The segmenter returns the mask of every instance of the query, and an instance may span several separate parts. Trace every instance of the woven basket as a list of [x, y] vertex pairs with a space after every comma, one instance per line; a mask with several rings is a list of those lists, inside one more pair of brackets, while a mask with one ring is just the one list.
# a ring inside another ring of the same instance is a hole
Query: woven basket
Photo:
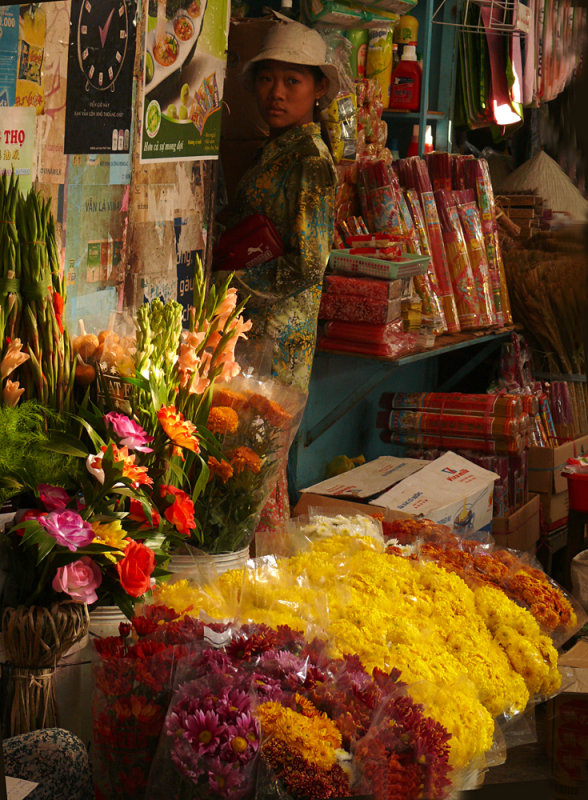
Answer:
[[16, 735], [41, 728], [52, 727], [57, 724], [57, 715], [54, 679], [57, 662], [69, 649], [87, 634], [89, 619], [86, 605], [71, 601], [55, 602], [49, 607], [41, 606], [6, 608], [2, 617], [2, 634], [5, 654], [12, 681], [12, 698], [9, 702], [9, 735]]

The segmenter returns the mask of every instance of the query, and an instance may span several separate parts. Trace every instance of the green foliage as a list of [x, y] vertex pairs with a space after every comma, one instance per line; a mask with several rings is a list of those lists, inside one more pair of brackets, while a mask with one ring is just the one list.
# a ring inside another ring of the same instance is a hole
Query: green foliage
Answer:
[[3, 434], [0, 438], [0, 504], [16, 494], [26, 485], [35, 486], [41, 483], [47, 483], [68, 488], [74, 484], [79, 469], [78, 460], [69, 453], [55, 451], [47, 449], [49, 440], [48, 429], [49, 425], [63, 435], [66, 426], [58, 415], [30, 399], [13, 408], [0, 405], [0, 430]]

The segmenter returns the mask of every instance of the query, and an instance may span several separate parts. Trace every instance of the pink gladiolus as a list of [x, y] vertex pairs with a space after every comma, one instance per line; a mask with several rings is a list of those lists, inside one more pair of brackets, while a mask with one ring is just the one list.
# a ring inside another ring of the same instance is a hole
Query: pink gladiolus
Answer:
[[204, 341], [209, 326], [207, 320], [204, 323], [204, 330], [200, 331], [190, 331], [184, 334], [184, 338], [185, 344], [193, 348], [197, 348]]
[[9, 407], [16, 407], [20, 398], [24, 392], [24, 387], [21, 389], [19, 382], [7, 379], [2, 393], [4, 404]]
[[22, 352], [22, 343], [20, 339], [16, 338], [9, 345], [6, 353], [0, 364], [0, 375], [2, 379], [6, 378], [9, 375], [19, 366], [30, 358], [29, 354]]
[[239, 374], [241, 370], [240, 365], [235, 361], [228, 360], [223, 362], [222, 370], [220, 376], [222, 380], [228, 381]]
[[40, 499], [48, 512], [56, 511], [60, 511], [65, 509], [70, 501], [70, 498], [68, 494], [63, 488], [54, 486], [47, 484], [39, 484], [38, 488]]
[[106, 423], [111, 425], [116, 435], [119, 437], [121, 445], [133, 450], [140, 452], [152, 452], [152, 448], [147, 446], [149, 442], [153, 441], [153, 437], [148, 435], [141, 426], [126, 415], [114, 412], [110, 412], [104, 416]]
[[98, 566], [87, 555], [82, 558], [70, 564], [59, 568], [52, 582], [52, 588], [57, 592], [63, 592], [67, 594], [76, 602], [90, 604], [99, 599], [95, 590], [102, 584], [102, 575]]
[[205, 377], [201, 377], [195, 374], [189, 388], [189, 394], [203, 394], [210, 385], [210, 380]]
[[78, 513], [72, 510], [64, 510], [51, 512], [39, 520], [39, 524], [46, 530], [48, 534], [54, 538], [58, 544], [74, 552], [78, 549], [92, 543], [94, 536], [94, 532], [90, 524], [84, 520]]
[[237, 290], [234, 288], [229, 288], [225, 297], [216, 309], [215, 317], [226, 320], [236, 308], [237, 302]]
[[188, 372], [194, 372], [200, 364], [200, 359], [197, 355], [193, 346], [186, 344], [180, 344], [178, 359], [178, 366], [181, 371]]

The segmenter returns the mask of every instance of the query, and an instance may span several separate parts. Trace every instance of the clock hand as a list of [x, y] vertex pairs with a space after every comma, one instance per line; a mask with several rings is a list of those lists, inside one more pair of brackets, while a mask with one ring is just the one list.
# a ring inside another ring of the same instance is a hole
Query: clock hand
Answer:
[[112, 9], [103, 27], [99, 26], [99, 30], [101, 45], [102, 48], [104, 48], [105, 43], [114, 12], [114, 9]]

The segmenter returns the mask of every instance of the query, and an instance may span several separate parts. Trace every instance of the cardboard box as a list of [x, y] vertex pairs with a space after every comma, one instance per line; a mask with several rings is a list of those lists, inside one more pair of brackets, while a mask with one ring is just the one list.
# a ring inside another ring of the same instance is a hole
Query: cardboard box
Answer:
[[430, 462], [417, 473], [406, 478], [371, 502], [391, 510], [402, 512], [416, 518], [426, 518], [453, 528], [458, 532], [464, 534], [482, 529], [492, 521], [494, 481], [500, 477], [495, 473], [480, 467], [450, 451]]
[[[581, 639], [567, 652], [559, 657], [559, 667], [565, 669], [562, 692], [547, 704], [547, 747], [552, 759], [554, 777], [558, 785], [578, 788], [586, 786], [587, 779], [588, 747], [588, 640]], [[588, 796], [585, 794], [574, 794], [573, 797]]]
[[523, 551], [535, 552], [537, 542], [540, 537], [540, 500], [538, 495], [533, 495], [527, 503], [509, 515], [502, 517], [495, 517], [492, 521], [492, 533], [497, 545]]
[[567, 490], [556, 494], [550, 493], [542, 493], [539, 495], [542, 508], [543, 518], [548, 530], [560, 527], [567, 521], [569, 509], [569, 495]]
[[341, 497], [366, 499], [381, 494], [394, 485], [426, 466], [431, 462], [410, 458], [400, 458], [392, 456], [382, 456], [348, 471], [301, 490], [304, 493], [308, 492], [318, 495], [325, 495]]
[[584, 436], [556, 447], [529, 447], [528, 452], [528, 491], [559, 494], [567, 489], [567, 480], [562, 476], [561, 472], [569, 458], [588, 454], [588, 436]]

